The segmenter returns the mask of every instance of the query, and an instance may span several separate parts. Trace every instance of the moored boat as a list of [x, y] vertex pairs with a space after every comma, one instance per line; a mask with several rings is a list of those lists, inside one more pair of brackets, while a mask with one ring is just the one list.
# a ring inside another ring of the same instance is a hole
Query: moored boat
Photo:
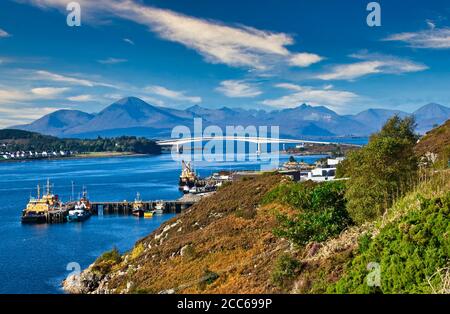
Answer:
[[31, 197], [26, 207], [22, 212], [21, 222], [26, 224], [35, 223], [44, 223], [48, 221], [50, 212], [62, 210], [63, 206], [58, 197], [58, 195], [54, 195], [51, 191], [50, 185], [50, 181], [47, 179], [46, 192], [41, 199], [40, 192], [40, 185], [37, 186], [37, 197], [35, 198]]
[[140, 197], [140, 193], [138, 192], [135, 200], [133, 203], [132, 215], [139, 217], [144, 217], [144, 206], [143, 202]]
[[67, 215], [67, 220], [70, 222], [81, 222], [86, 220], [91, 216], [90, 212], [87, 211], [83, 209], [81, 209], [77, 208], [79, 209], [70, 210], [68, 216]]
[[144, 211], [143, 217], [146, 218], [152, 218], [154, 213], [152, 212], [154, 211]]
[[185, 188], [189, 189], [193, 187], [196, 183], [198, 179], [198, 178], [192, 167], [190, 162], [186, 163], [183, 159], [182, 164], [182, 170], [181, 174], [179, 178], [179, 189], [185, 191]]
[[67, 218], [68, 222], [79, 222], [87, 220], [91, 215], [91, 205], [89, 200], [87, 196], [87, 191], [83, 187], [83, 192], [82, 196], [78, 202], [75, 205], [74, 209], [69, 211]]
[[153, 212], [154, 214], [159, 215], [163, 214], [165, 205], [163, 201], [158, 201], [155, 206], [155, 208]]

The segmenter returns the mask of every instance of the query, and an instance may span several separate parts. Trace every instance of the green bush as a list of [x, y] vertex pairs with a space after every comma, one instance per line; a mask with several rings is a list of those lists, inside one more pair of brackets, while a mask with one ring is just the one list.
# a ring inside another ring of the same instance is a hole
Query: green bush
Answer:
[[[441, 276], [437, 275], [433, 276], [439, 270], [449, 266], [450, 250], [450, 192], [444, 198], [426, 199], [420, 198], [421, 204], [420, 210], [411, 211], [399, 221], [389, 224], [380, 231], [379, 235], [372, 239], [367, 236], [360, 239], [360, 249], [358, 254], [351, 263], [345, 275], [334, 285], [330, 287], [329, 292], [342, 293], [429, 293], [437, 291], [442, 287]], [[368, 286], [367, 277], [371, 271], [368, 267], [369, 263], [379, 263], [380, 269], [380, 286]]]
[[349, 225], [351, 224], [351, 220], [346, 210], [345, 193], [345, 183], [342, 181], [332, 181], [319, 184], [292, 183], [288, 184], [283, 184], [268, 193], [264, 199], [264, 201], [269, 203], [275, 201], [288, 204], [299, 210], [295, 215], [277, 214], [278, 227], [274, 229], [274, 235], [288, 239], [297, 245], [302, 246], [312, 241], [321, 242], [329, 238], [337, 235]]
[[294, 279], [301, 265], [300, 262], [288, 254], [283, 254], [278, 257], [276, 261], [275, 266], [271, 274], [271, 279], [272, 283], [281, 288], [285, 287], [290, 280]]
[[93, 267], [94, 271], [97, 271], [101, 273], [101, 274], [105, 274], [109, 272], [113, 266], [121, 262], [122, 258], [117, 248], [115, 246], [112, 250], [104, 253], [96, 260]]
[[302, 246], [312, 241], [317, 242], [322, 242], [332, 237], [340, 234], [351, 222], [345, 209], [333, 208], [327, 208], [319, 212], [309, 212], [301, 213], [293, 219], [283, 215], [277, 216], [280, 226], [274, 230], [274, 234], [280, 237], [287, 238], [297, 245]]
[[279, 185], [267, 193], [263, 198], [262, 203], [264, 204], [268, 204], [276, 201], [280, 203], [290, 205], [296, 208], [310, 208], [311, 206], [310, 202], [311, 184], [307, 183], [297, 184], [299, 183], [288, 182], [290, 183], [283, 183]]

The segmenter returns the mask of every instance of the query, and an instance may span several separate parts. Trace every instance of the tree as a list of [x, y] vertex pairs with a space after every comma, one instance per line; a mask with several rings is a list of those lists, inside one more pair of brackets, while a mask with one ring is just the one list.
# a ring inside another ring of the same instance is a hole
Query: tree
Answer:
[[295, 157], [291, 155], [289, 158], [289, 162], [293, 163], [297, 161], [296, 160]]
[[358, 151], [351, 152], [348, 156], [348, 160], [345, 164], [345, 169], [338, 172], [350, 177], [346, 194], [348, 212], [354, 221], [361, 224], [366, 221], [376, 219], [390, 206], [395, 198], [408, 190], [417, 172], [417, 161], [413, 149], [418, 137], [414, 132], [415, 122], [413, 116], [402, 119], [396, 115], [387, 121], [380, 131], [372, 135], [367, 146]]

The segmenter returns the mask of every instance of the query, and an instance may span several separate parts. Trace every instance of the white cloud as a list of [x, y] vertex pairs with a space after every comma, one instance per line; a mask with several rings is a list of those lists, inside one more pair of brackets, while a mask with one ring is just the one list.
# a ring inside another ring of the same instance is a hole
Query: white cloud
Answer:
[[98, 60], [99, 63], [104, 64], [116, 64], [123, 63], [128, 61], [127, 59], [115, 58], [111, 57], [106, 59], [100, 60]]
[[52, 99], [61, 94], [69, 90], [68, 88], [43, 87], [37, 87], [30, 90], [19, 89], [9, 88], [0, 88], [0, 104], [6, 104], [18, 102], [28, 102], [41, 99]]
[[63, 108], [41, 107], [33, 107], [21, 106], [18, 108], [16, 104], [12, 107], [4, 106], [0, 106], [0, 128], [10, 127], [11, 126], [28, 123], [40, 118], [45, 115], [50, 113]]
[[0, 103], [5, 104], [3, 103], [8, 103], [24, 101], [29, 100], [30, 97], [28, 93], [25, 92], [20, 90], [10, 89], [0, 89]]
[[147, 96], [143, 95], [145, 96], [139, 96], [139, 98], [152, 105], [163, 106], [165, 105], [164, 101], [161, 100], [154, 97]]
[[[295, 42], [289, 34], [272, 32], [241, 25], [230, 26], [220, 22], [188, 16], [169, 10], [147, 6], [137, 2], [128, 0], [105, 0], [93, 1], [79, 0], [82, 7], [91, 12], [99, 11], [133, 21], [147, 27], [161, 38], [169, 41], [176, 42], [196, 51], [204, 57], [206, 61], [213, 63], [220, 63], [236, 67], [244, 67], [262, 70], [267, 68], [275, 62], [282, 62], [296, 66], [305, 66], [320, 61], [321, 57], [313, 54], [298, 54], [288, 51], [287, 47]], [[63, 0], [29, 0], [27, 1], [42, 8], [49, 7], [57, 7], [63, 11], [67, 1]]]
[[323, 105], [337, 111], [342, 111], [343, 107], [358, 99], [358, 95], [352, 92], [328, 89], [319, 89], [308, 86], [301, 86], [289, 83], [281, 83], [274, 86], [292, 91], [294, 92], [276, 99], [263, 100], [262, 104], [278, 108], [293, 108], [298, 106], [303, 103], [306, 103], [310, 105]]
[[53, 98], [69, 90], [69, 88], [46, 87], [38, 87], [40, 88], [35, 88], [31, 89], [32, 94], [33, 94], [39, 97], [46, 98]]
[[417, 63], [407, 59], [403, 59], [391, 56], [376, 54], [354, 54], [350, 56], [357, 59], [362, 59], [363, 61], [347, 64], [337, 65], [331, 68], [331, 71], [317, 75], [316, 78], [324, 80], [352, 80], [367, 75], [380, 73], [391, 74], [398, 74], [422, 71], [428, 69], [428, 68], [425, 64]]
[[399, 33], [391, 35], [384, 39], [386, 41], [399, 41], [404, 42], [410, 46], [414, 48], [443, 49], [450, 49], [450, 28], [436, 28], [433, 22], [428, 22], [430, 29], [416, 32], [407, 32]]
[[77, 102], [86, 102], [95, 100], [95, 99], [92, 95], [86, 94], [82, 94], [82, 95], [73, 96], [66, 98], [70, 101]]
[[134, 41], [128, 38], [124, 38], [123, 41], [132, 45], [135, 45]]
[[298, 54], [293, 54], [289, 61], [290, 64], [294, 66], [305, 67], [307, 67], [315, 63], [317, 63], [323, 60], [324, 59], [320, 56], [316, 54], [308, 53], [296, 53]]
[[75, 77], [71, 76], [63, 75], [42, 70], [34, 71], [32, 79], [46, 80], [54, 82], [65, 83], [69, 83], [67, 84], [89, 87], [99, 86], [113, 88], [117, 88], [116, 86], [109, 84]]
[[226, 80], [221, 82], [219, 87], [216, 88], [216, 90], [222, 93], [226, 96], [232, 98], [242, 98], [255, 97], [263, 93], [254, 85], [244, 81], [245, 80]]
[[200, 103], [202, 100], [202, 98], [197, 96], [187, 96], [184, 91], [179, 91], [171, 90], [165, 87], [156, 85], [152, 85], [147, 87], [144, 90], [152, 94], [158, 95], [167, 98], [179, 101], [186, 101], [192, 103]]
[[4, 30], [0, 28], [0, 38], [4, 38], [12, 36], [9, 34], [9, 33]]

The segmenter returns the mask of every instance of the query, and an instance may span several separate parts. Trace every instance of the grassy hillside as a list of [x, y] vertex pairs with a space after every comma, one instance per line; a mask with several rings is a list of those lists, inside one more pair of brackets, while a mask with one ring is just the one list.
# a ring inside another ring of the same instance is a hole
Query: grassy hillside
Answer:
[[450, 120], [447, 120], [444, 124], [428, 132], [424, 137], [420, 139], [415, 148], [415, 152], [420, 156], [424, 156], [428, 153], [432, 153], [437, 155], [437, 162], [440, 164], [438, 165], [446, 167], [447, 163], [450, 159]]
[[[326, 238], [318, 238], [301, 245], [294, 240], [276, 235], [276, 230], [281, 227], [279, 216], [296, 214], [296, 205], [288, 203], [273, 195], [282, 185], [285, 192], [297, 194], [299, 184], [284, 183], [280, 175], [266, 175], [234, 183], [192, 207], [189, 211], [174, 218], [135, 245], [134, 249], [122, 256], [113, 251], [105, 254], [82, 275], [82, 289], [66, 286], [71, 292], [128, 293], [306, 293], [366, 293], [439, 292], [443, 285], [442, 277], [449, 266], [450, 244], [446, 235], [450, 233], [450, 171], [432, 177], [421, 183], [411, 192], [397, 200], [384, 217], [361, 226], [350, 224], [337, 234], [330, 233]], [[372, 262], [381, 264], [381, 287], [367, 287], [368, 265]], [[320, 227], [315, 235], [323, 235]]]

